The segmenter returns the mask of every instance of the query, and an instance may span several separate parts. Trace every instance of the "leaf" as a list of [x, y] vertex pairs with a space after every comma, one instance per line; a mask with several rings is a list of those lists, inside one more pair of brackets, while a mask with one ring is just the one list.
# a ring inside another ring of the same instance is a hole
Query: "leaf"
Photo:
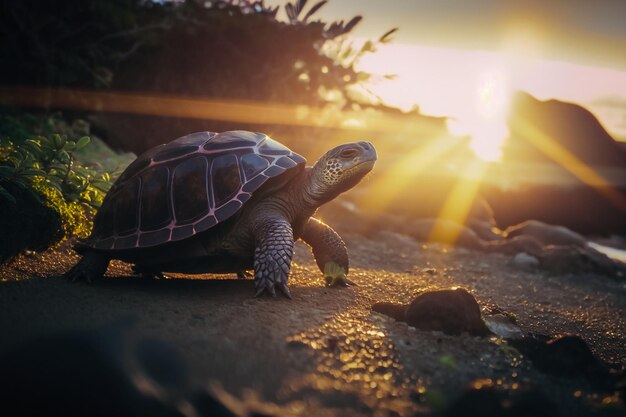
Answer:
[[41, 136], [37, 139], [37, 141], [40, 145], [42, 149], [52, 150], [55, 146], [53, 139]]
[[0, 198], [7, 200], [13, 204], [16, 204], [17, 202], [14, 196], [7, 191], [4, 187], [0, 186]]
[[360, 54], [362, 54], [368, 52], [375, 52], [375, 50], [373, 42], [369, 40], [367, 40], [363, 45], [361, 49]]
[[345, 34], [349, 32], [362, 20], [362, 16], [356, 16], [350, 20], [346, 25], [343, 30], [343, 33], [341, 34]]
[[83, 148], [89, 144], [90, 142], [90, 138], [87, 136], [85, 136], [81, 138], [76, 142], [76, 146], [75, 150], [77, 150], [77, 151]]
[[382, 43], [385, 43], [390, 41], [391, 40], [390, 37], [391, 35], [398, 31], [398, 28], [393, 28], [381, 36], [378, 41]]
[[275, 6], [272, 10], [272, 8], [268, 8], [267, 11], [266, 11], [269, 16], [275, 18], [276, 15], [279, 9], [279, 6]]
[[349, 58], [352, 54], [354, 52], [352, 46], [347, 46], [349, 47], [344, 51], [340, 57], [340, 59], [345, 60]]
[[58, 134], [56, 134], [52, 136], [54, 144], [54, 147], [59, 150], [63, 149], [63, 148], [65, 145], [67, 140], [65, 136], [62, 136]]
[[10, 166], [0, 166], [0, 178], [8, 178], [12, 176], [15, 172], [15, 168]]
[[46, 177], [47, 175], [45, 171], [39, 169], [33, 168], [29, 168], [22, 171], [21, 172], [22, 175], [25, 176], [39, 176]]
[[12, 181], [12, 184], [22, 189], [23, 190], [30, 190], [29, 185], [25, 184], [22, 180], [15, 180], [17, 181]]
[[61, 187], [59, 183], [52, 181], [50, 181], [45, 184], [55, 189], [61, 193], [62, 195], [63, 191]]
[[69, 153], [63, 150], [61, 150], [58, 154], [58, 160], [63, 163], [69, 163], [70, 159], [70, 157]]
[[293, 6], [291, 3], [287, 3], [285, 7], [285, 10], [288, 17], [291, 23], [295, 23], [297, 20], [297, 16], [295, 13], [295, 11]]
[[333, 39], [341, 34], [342, 29], [343, 25], [343, 21], [339, 21], [341, 22], [334, 22], [330, 24], [328, 28], [324, 31], [324, 36], [328, 39]]
[[305, 22], [322, 7], [327, 3], [327, 0], [322, 0], [316, 4], [307, 12], [302, 21]]
[[43, 154], [42, 148], [41, 147], [41, 143], [38, 141], [29, 139], [24, 142], [24, 147], [36, 156], [39, 157]]
[[297, 0], [295, 4], [295, 10], [296, 18], [300, 14], [306, 5], [306, 4], [308, 0]]

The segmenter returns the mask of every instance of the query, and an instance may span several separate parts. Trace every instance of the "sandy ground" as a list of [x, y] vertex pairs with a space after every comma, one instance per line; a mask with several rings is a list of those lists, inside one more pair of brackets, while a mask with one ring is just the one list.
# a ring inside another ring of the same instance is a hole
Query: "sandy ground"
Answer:
[[128, 278], [128, 265], [113, 263], [106, 279], [93, 284], [71, 283], [59, 277], [77, 258], [66, 248], [21, 258], [0, 270], [0, 350], [8, 349], [29, 338], [68, 329], [92, 328], [133, 318], [135, 333], [155, 336], [176, 347], [187, 364], [189, 376], [198, 386], [217, 381], [231, 395], [246, 402], [271, 404], [277, 415], [328, 416], [397, 416], [434, 415], [454, 402], [472, 381], [482, 380], [508, 391], [538, 386], [557, 405], [563, 416], [621, 415], [624, 406], [607, 392], [600, 392], [582, 377], [567, 378], [545, 374], [536, 369], [530, 361], [496, 337], [449, 336], [442, 333], [420, 331], [370, 310], [373, 303], [384, 301], [407, 303], [423, 290], [461, 286], [469, 289], [483, 307], [496, 305], [515, 316], [522, 331], [552, 335], [579, 334], [601, 360], [622, 365], [626, 362], [626, 284], [615, 279], [593, 275], [555, 275], [518, 269], [507, 256], [422, 244], [399, 234], [383, 231], [369, 240], [357, 235], [345, 235], [353, 267], [349, 276], [358, 286], [346, 288], [326, 288], [306, 246], [298, 243], [289, 284], [294, 300], [264, 298], [254, 299], [252, 280], [236, 280], [234, 276], [211, 276], [148, 281]]

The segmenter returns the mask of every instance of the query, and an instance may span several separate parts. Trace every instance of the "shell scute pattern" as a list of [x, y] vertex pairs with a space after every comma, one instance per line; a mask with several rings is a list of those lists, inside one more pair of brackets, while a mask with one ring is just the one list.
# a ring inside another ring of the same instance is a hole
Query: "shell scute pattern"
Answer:
[[211, 167], [211, 176], [213, 187], [213, 192], [216, 207], [222, 206], [234, 197], [241, 188], [241, 181], [237, 155], [229, 153], [217, 157], [213, 159]]
[[[195, 156], [178, 164], [174, 170], [172, 184], [173, 189], [172, 194], [173, 211], [177, 220], [181, 222], [190, 222], [202, 216], [211, 203], [210, 200], [212, 193], [208, 192], [208, 162], [206, 158], [201, 156]], [[188, 193], [193, 195], [195, 198], [187, 198]]]
[[[165, 196], [169, 195], [170, 189], [169, 184], [170, 174], [170, 170], [168, 166], [158, 165], [151, 169], [146, 171], [142, 176], [142, 180], [140, 210], [140, 229], [144, 231], [157, 230], [171, 222], [170, 204]], [[116, 224], [120, 221], [116, 215]]]
[[294, 174], [304, 167], [305, 159], [288, 148], [263, 134], [244, 131], [232, 131], [223, 133], [203, 132], [193, 133], [152, 149], [142, 155], [128, 167], [112, 187], [96, 217], [94, 229], [86, 244], [99, 250], [122, 250], [155, 246], [169, 242], [182, 240], [209, 229], [236, 213], [266, 181], [289, 171]]

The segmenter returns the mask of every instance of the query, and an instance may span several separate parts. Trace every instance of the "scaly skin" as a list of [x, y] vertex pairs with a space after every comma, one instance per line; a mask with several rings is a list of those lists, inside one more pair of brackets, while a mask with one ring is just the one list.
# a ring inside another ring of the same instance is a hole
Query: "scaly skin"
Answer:
[[294, 240], [292, 226], [285, 218], [277, 218], [273, 219], [269, 219], [259, 227], [255, 234], [257, 241], [254, 257], [254, 262], [256, 297], [266, 291], [274, 297], [276, 287], [287, 297], [292, 298], [287, 283], [293, 251]]
[[327, 285], [355, 285], [345, 277], [349, 271], [349, 259], [346, 246], [342, 239], [331, 227], [316, 219], [311, 217], [306, 224], [304, 232], [301, 237], [304, 242], [311, 246], [315, 260], [320, 270], [324, 275]]

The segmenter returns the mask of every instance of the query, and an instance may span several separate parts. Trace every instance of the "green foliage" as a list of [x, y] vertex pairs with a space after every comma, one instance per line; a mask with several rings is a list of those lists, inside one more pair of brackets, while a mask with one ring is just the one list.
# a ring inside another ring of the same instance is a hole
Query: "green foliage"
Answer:
[[53, 134], [55, 130], [54, 125], [54, 117], [42, 116], [24, 112], [15, 109], [4, 107], [0, 107], [0, 138], [10, 138], [17, 143], [22, 143], [27, 139], [33, 136], [33, 134], [46, 136]]
[[[41, 136], [25, 140], [20, 144], [12, 141], [6, 137], [0, 137], [0, 203], [7, 211], [1, 220], [3, 225], [4, 238], [7, 239], [7, 223], [30, 221], [30, 218], [7, 219], [6, 216], [37, 212], [30, 205], [42, 205], [52, 210], [61, 221], [51, 218], [50, 222], [57, 224], [57, 227], [45, 227], [50, 235], [49, 244], [74, 236], [87, 238], [92, 226], [92, 219], [111, 185], [111, 181], [108, 173], [100, 174], [94, 170], [75, 163], [75, 153], [89, 144], [89, 137], [83, 137], [75, 141], [56, 133], [47, 137]], [[5, 252], [18, 252], [31, 246], [27, 241], [24, 248], [12, 251], [5, 248], [6, 242], [0, 254], [0, 261], [9, 257]]]

